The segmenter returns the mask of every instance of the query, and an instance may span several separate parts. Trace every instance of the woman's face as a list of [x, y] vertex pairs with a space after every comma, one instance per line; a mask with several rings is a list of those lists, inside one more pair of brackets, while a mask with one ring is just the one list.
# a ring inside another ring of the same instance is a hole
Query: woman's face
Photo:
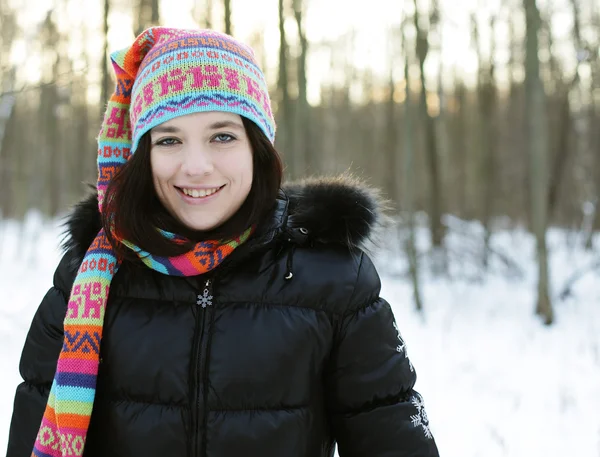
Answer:
[[253, 172], [252, 152], [250, 143], [240, 116], [235, 114], [222, 112], [204, 112], [185, 115], [168, 121], [151, 129], [151, 165], [155, 190], [164, 207], [179, 221], [193, 230], [206, 231], [219, 227], [234, 215], [243, 204], [251, 189]]

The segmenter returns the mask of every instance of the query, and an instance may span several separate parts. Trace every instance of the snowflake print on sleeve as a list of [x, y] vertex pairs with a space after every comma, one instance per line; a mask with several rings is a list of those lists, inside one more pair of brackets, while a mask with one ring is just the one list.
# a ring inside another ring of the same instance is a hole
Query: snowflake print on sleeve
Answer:
[[421, 395], [415, 392], [414, 396], [411, 400], [412, 405], [416, 408], [417, 412], [415, 415], [411, 415], [411, 420], [414, 427], [422, 427], [423, 433], [428, 440], [434, 438], [430, 429], [428, 417], [424, 405], [424, 401]]
[[414, 367], [408, 356], [406, 345], [406, 344], [402, 337], [399, 329], [396, 323], [394, 321], [393, 325], [397, 333], [398, 341], [399, 339], [400, 343], [396, 348], [397, 352], [402, 353], [406, 356], [405, 357], [408, 361], [411, 372], [414, 372]]

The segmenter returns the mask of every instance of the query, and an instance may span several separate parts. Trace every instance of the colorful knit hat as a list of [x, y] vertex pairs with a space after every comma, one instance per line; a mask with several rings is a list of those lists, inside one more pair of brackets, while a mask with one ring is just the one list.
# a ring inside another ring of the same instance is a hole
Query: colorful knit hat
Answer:
[[[153, 45], [138, 68], [132, 91], [131, 123], [133, 127], [132, 151], [136, 150], [140, 137], [153, 127], [182, 114], [209, 111], [225, 111], [241, 115], [255, 122], [273, 143], [275, 132], [275, 123], [272, 112], [265, 77], [256, 62], [252, 49], [224, 34], [207, 30], [198, 31], [158, 28], [147, 31], [147, 42], [140, 42], [139, 46]], [[118, 63], [126, 55], [117, 52], [112, 59]]]
[[193, 30], [157, 27], [146, 30], [139, 36], [131, 47], [114, 53], [111, 56], [118, 82], [115, 103], [107, 115], [99, 140], [100, 154], [105, 160], [100, 171], [102, 179], [98, 181], [99, 199], [101, 204], [106, 187], [120, 163], [125, 161], [131, 152], [136, 151], [142, 135], [154, 127], [178, 116], [197, 112], [222, 111], [238, 114], [255, 122], [273, 144], [276, 128], [264, 75], [257, 63], [251, 48], [227, 35], [211, 30]]
[[[113, 54], [112, 59], [117, 81], [117, 87], [108, 104], [98, 142], [98, 201], [101, 212], [106, 190], [112, 178], [137, 148], [141, 136], [152, 128], [175, 117], [197, 112], [216, 111], [236, 113], [255, 122], [273, 143], [275, 127], [264, 77], [254, 59], [252, 50], [229, 36], [208, 30], [186, 30], [157, 27], [146, 30], [135, 41], [131, 47]], [[48, 401], [32, 453], [36, 457], [62, 457], [83, 454], [95, 396], [104, 318], [111, 282], [121, 263], [102, 229], [86, 252], [73, 284], [64, 321], [64, 339]], [[249, 227], [236, 238], [224, 241], [202, 241], [189, 252], [170, 258], [156, 256], [113, 234], [116, 239], [135, 252], [148, 267], [163, 274], [181, 276], [195, 276], [211, 271], [251, 236], [254, 227]], [[182, 240], [178, 235], [160, 230], [163, 235], [177, 243]]]

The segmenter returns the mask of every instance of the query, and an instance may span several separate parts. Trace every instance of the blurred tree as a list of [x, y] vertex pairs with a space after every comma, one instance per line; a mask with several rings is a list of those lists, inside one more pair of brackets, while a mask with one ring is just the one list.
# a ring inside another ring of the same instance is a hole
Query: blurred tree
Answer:
[[583, 56], [587, 61], [586, 63], [589, 67], [590, 71], [589, 92], [586, 94], [590, 101], [587, 118], [589, 141], [589, 152], [591, 156], [592, 171], [591, 175], [593, 179], [591, 203], [593, 203], [594, 211], [594, 216], [591, 229], [586, 235], [585, 246], [589, 249], [594, 248], [594, 236], [600, 229], [600, 131], [597, 127], [600, 123], [600, 6], [597, 2], [593, 2], [590, 13], [590, 19], [587, 37], [591, 37], [587, 45], [586, 49], [580, 49], [578, 55], [580, 60]]
[[[595, 39], [589, 46], [589, 52], [591, 72], [591, 79], [589, 97], [591, 101], [590, 118], [589, 126], [600, 126], [600, 6], [597, 2], [593, 2], [592, 12], [591, 16], [592, 20], [591, 24], [592, 30], [596, 30]], [[590, 128], [592, 156], [594, 158], [594, 181], [596, 192], [596, 209], [595, 220], [593, 226], [593, 230], [600, 231], [600, 133], [600, 129], [596, 128]], [[591, 234], [587, 242], [588, 247], [592, 247], [592, 237]]]
[[[523, 39], [520, 35], [521, 27], [520, 17], [514, 13], [514, 9], [522, 7], [521, 0], [515, 0], [506, 4], [505, 9], [509, 30], [509, 57], [508, 61], [509, 89], [509, 96], [505, 103], [504, 129], [507, 140], [502, 152], [504, 164], [509, 163], [514, 158], [512, 170], [506, 172], [506, 205], [511, 205], [517, 209], [519, 216], [525, 223], [529, 224], [531, 211], [530, 172], [530, 163], [528, 151], [526, 144], [526, 117], [523, 112], [523, 101], [525, 94], [523, 82], [524, 66], [524, 60]], [[514, 157], [509, 157], [508, 151], [515, 151]], [[515, 198], [516, 194], [520, 198]]]
[[451, 185], [455, 189], [456, 209], [460, 217], [467, 218], [470, 216], [468, 201], [468, 147], [467, 143], [468, 135], [468, 122], [469, 114], [467, 97], [469, 92], [462, 78], [457, 75], [455, 69], [454, 82], [454, 93], [453, 98], [455, 102], [455, 113], [453, 121], [452, 150], [453, 164], [450, 168], [453, 172], [455, 179], [452, 180]]
[[[39, 101], [40, 107], [39, 114], [39, 125], [42, 126], [40, 138], [41, 142], [39, 151], [43, 154], [46, 166], [47, 176], [47, 187], [44, 187], [48, 202], [47, 210], [50, 216], [55, 217], [61, 208], [61, 188], [63, 183], [59, 178], [60, 168], [63, 164], [60, 159], [61, 151], [59, 145], [58, 116], [59, 102], [60, 104], [57, 83], [59, 77], [60, 55], [60, 33], [53, 18], [54, 10], [49, 10], [41, 26], [40, 34], [42, 42], [42, 51], [45, 62], [44, 74], [43, 76], [46, 83], [41, 86]], [[28, 176], [33, 180], [40, 179], [31, 171]], [[44, 195], [43, 192], [37, 195]]]
[[396, 86], [393, 73], [394, 62], [395, 58], [391, 57], [391, 62], [388, 86], [388, 99], [385, 114], [386, 135], [385, 154], [385, 165], [383, 178], [384, 188], [387, 193], [394, 201], [399, 202], [402, 195], [400, 188], [401, 182], [399, 178], [401, 170], [400, 163], [400, 152], [398, 147], [399, 139], [398, 133], [400, 122], [396, 113]]
[[233, 31], [232, 30], [232, 19], [231, 4], [231, 0], [224, 0], [224, 11], [225, 29], [225, 33], [232, 35]]
[[13, 216], [14, 162], [11, 152], [15, 150], [8, 147], [15, 125], [15, 106], [16, 96], [13, 92], [15, 87], [16, 72], [14, 66], [10, 64], [8, 57], [11, 53], [14, 38], [17, 36], [18, 27], [15, 12], [9, 6], [6, 0], [0, 0], [0, 79], [2, 83], [0, 87], [0, 218]]
[[403, 204], [403, 211], [407, 225], [407, 236], [404, 242], [405, 251], [407, 255], [409, 266], [409, 270], [413, 292], [413, 300], [417, 311], [422, 311], [423, 307], [419, 274], [418, 254], [416, 245], [415, 224], [414, 201], [415, 175], [414, 171], [413, 114], [411, 103], [410, 62], [410, 57], [411, 53], [408, 46], [404, 29], [408, 21], [404, 21], [402, 28], [402, 43], [405, 57], [404, 66], [404, 79], [405, 83], [403, 129], [403, 152], [402, 197], [395, 195]]
[[134, 13], [134, 34], [137, 36], [150, 26], [159, 25], [160, 19], [159, 4], [159, 0], [138, 0]]
[[497, 100], [495, 74], [495, 64], [494, 60], [496, 51], [495, 30], [496, 21], [495, 17], [490, 17], [490, 53], [487, 63], [484, 60], [479, 29], [475, 13], [471, 15], [472, 37], [478, 57], [477, 97], [478, 103], [478, 124], [474, 129], [473, 134], [476, 138], [479, 174], [480, 201], [479, 212], [484, 230], [482, 256], [482, 266], [487, 269], [489, 260], [490, 242], [492, 233], [491, 220], [494, 213], [494, 199], [496, 183], [495, 173], [497, 149]]
[[[4, 72], [8, 72], [11, 66], [9, 61], [10, 51], [12, 47], [12, 44], [18, 34], [18, 25], [15, 11], [9, 7], [9, 2], [6, 0], [0, 0], [0, 71]], [[7, 90], [3, 88], [3, 93]]]
[[548, 135], [545, 91], [540, 72], [539, 47], [538, 35], [541, 25], [540, 13], [535, 0], [524, 0], [524, 6], [526, 17], [526, 77], [527, 97], [526, 110], [527, 114], [528, 146], [531, 163], [531, 196], [533, 229], [537, 244], [538, 282], [536, 313], [544, 319], [545, 324], [550, 325], [554, 318], [549, 292], [548, 256], [546, 240], [548, 200]]
[[213, 29], [212, 20], [213, 8], [213, 4], [212, 0], [195, 0], [193, 12], [192, 14], [198, 24], [202, 27], [209, 29]]
[[[352, 126], [353, 145], [354, 153], [358, 155], [362, 154], [366, 155], [375, 151], [382, 151], [382, 147], [378, 144], [378, 139], [382, 137], [381, 133], [383, 122], [382, 124], [380, 114], [382, 110], [381, 102], [375, 101], [375, 93], [377, 86], [375, 82], [375, 76], [372, 70], [368, 69], [361, 72], [361, 80], [362, 98], [361, 96], [362, 113], [370, 122], [361, 122], [360, 119], [356, 119]], [[358, 161], [357, 166], [361, 166], [365, 173], [381, 182], [381, 173], [378, 173], [378, 165], [382, 162], [380, 153], [377, 153], [381, 160]]]
[[305, 0], [292, 0], [292, 6], [298, 32], [298, 38], [300, 49], [297, 60], [298, 99], [295, 105], [297, 133], [295, 137], [294, 154], [300, 156], [301, 163], [300, 168], [305, 172], [310, 169], [316, 170], [318, 168], [316, 161], [318, 156], [315, 153], [312, 143], [312, 136], [311, 119], [309, 115], [309, 106], [307, 98], [307, 61], [309, 46], [304, 24], [303, 20], [304, 16]]
[[293, 178], [297, 172], [296, 167], [293, 167], [294, 156], [292, 150], [294, 142], [294, 133], [292, 100], [290, 94], [288, 65], [289, 53], [288, 45], [285, 27], [285, 18], [286, 20], [284, 0], [278, 0], [279, 32], [280, 41], [279, 52], [279, 68], [278, 83], [277, 112], [279, 119], [279, 141], [280, 149], [288, 162], [288, 166], [292, 164], [291, 171], [288, 167], [288, 172]]
[[111, 91], [111, 84], [109, 64], [109, 45], [108, 41], [110, 6], [110, 0], [103, 0], [104, 5], [103, 12], [103, 51], [101, 59], [101, 73], [102, 77], [101, 82], [100, 111], [99, 119], [102, 119]]
[[[74, 146], [71, 169], [69, 176], [78, 176], [80, 180], [72, 180], [70, 187], [69, 203], [77, 200], [83, 189], [81, 183], [95, 182], [97, 148], [96, 140], [90, 133], [90, 110], [94, 108], [92, 112], [93, 126], [97, 127], [102, 118], [103, 113], [96, 119], [97, 111], [93, 105], [88, 104], [88, 94], [89, 82], [87, 76], [87, 70], [74, 75], [71, 81], [72, 102], [70, 102], [72, 123], [75, 127], [72, 142]], [[88, 40], [88, 28], [82, 23], [82, 38], [83, 44], [80, 57], [84, 64], [84, 69], [88, 69], [90, 64], [87, 50]], [[103, 60], [103, 73], [101, 82], [103, 91], [110, 83], [110, 77], [107, 82], [105, 76], [108, 66], [107, 60]], [[101, 108], [105, 108], [106, 99], [102, 97]], [[108, 29], [104, 28], [104, 41]], [[107, 54], [106, 41], [103, 52]], [[107, 5], [107, 0], [105, 0], [105, 8]], [[66, 152], [71, 155], [71, 150]]]
[[[436, 134], [435, 121], [428, 109], [427, 95], [428, 93], [425, 71], [425, 62], [427, 58], [429, 50], [429, 43], [427, 31], [423, 29], [419, 11], [418, 0], [413, 0], [415, 12], [414, 15], [414, 25], [416, 32], [416, 51], [419, 63], [421, 87], [420, 94], [420, 119], [424, 121], [425, 131], [427, 164], [428, 170], [430, 190], [429, 214], [432, 246], [438, 248], [442, 246], [445, 232], [442, 222], [442, 205], [441, 182], [439, 166], [437, 138]], [[430, 16], [430, 26], [433, 18], [439, 18], [439, 12], [433, 7]]]
[[[577, 141], [577, 136], [571, 134], [574, 128], [570, 101], [574, 90], [578, 84], [579, 80], [579, 69], [581, 61], [579, 57], [585, 48], [581, 35], [580, 14], [579, 0], [571, 0], [571, 4], [573, 15], [573, 21], [572, 38], [576, 54], [578, 57], [573, 74], [569, 81], [563, 82], [559, 72], [555, 70], [553, 78], [559, 88], [558, 93], [559, 101], [558, 118], [558, 139], [557, 143], [558, 147], [552, 162], [549, 185], [548, 198], [548, 214], [551, 219], [556, 210], [560, 191], [567, 169], [567, 163], [570, 155], [570, 151], [574, 149], [571, 143], [573, 141]], [[559, 63], [554, 63], [555, 68]], [[556, 58], [551, 59], [554, 62]]]

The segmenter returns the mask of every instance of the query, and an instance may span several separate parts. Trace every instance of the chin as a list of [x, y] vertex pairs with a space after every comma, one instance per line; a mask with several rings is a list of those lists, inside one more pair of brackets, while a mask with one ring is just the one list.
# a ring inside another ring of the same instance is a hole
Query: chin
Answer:
[[220, 224], [216, 223], [212, 224], [208, 224], [205, 222], [196, 222], [196, 223], [189, 221], [190, 222], [182, 221], [183, 224], [190, 229], [195, 231], [204, 232], [210, 231], [217, 228]]
[[171, 214], [182, 224], [189, 229], [200, 232], [204, 232], [213, 230], [223, 223], [217, 215], [210, 211], [193, 213], [195, 212], [181, 211], [172, 211]]

